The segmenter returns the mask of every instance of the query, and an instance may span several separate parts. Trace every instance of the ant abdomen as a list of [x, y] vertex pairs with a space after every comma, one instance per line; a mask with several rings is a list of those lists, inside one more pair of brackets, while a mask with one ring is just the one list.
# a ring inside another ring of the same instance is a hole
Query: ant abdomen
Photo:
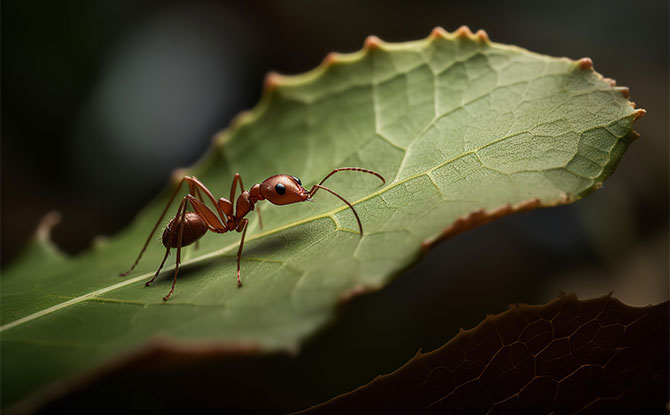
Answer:
[[[181, 244], [179, 244], [179, 226], [181, 222], [181, 217], [175, 217], [169, 222], [164, 231], [162, 237], [162, 242], [165, 247], [176, 248], [189, 245], [200, 239], [208, 230], [207, 226], [197, 213], [193, 212], [186, 212], [184, 217], [185, 223], [183, 229]], [[170, 236], [172, 233], [172, 239], [170, 242]], [[175, 232], [171, 231], [175, 228]]]

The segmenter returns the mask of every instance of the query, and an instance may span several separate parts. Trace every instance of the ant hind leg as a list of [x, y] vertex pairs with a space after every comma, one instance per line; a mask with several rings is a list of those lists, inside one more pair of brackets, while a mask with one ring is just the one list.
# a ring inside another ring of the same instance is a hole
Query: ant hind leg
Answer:
[[[168, 294], [164, 298], [163, 296], [163, 301], [167, 301], [173, 293], [175, 287], [180, 264], [183, 233], [184, 228], [185, 224], [185, 215], [186, 211], [185, 206], [187, 198], [185, 198], [182, 203], [181, 208], [181, 212], [178, 212], [177, 217], [180, 217], [177, 243], [177, 251], [175, 269], [172, 286]], [[174, 235], [174, 229], [172, 233]], [[169, 242], [168, 245], [172, 245]]]
[[[153, 277], [148, 281], [145, 284], [147, 287], [151, 285], [155, 280], [158, 276], [169, 254], [170, 250], [170, 248], [168, 247], [161, 263]], [[174, 233], [173, 231], [172, 234]]]
[[[169, 254], [176, 229], [172, 228], [170, 231], [168, 238], [168, 242], [165, 254], [162, 261], [153, 277], [145, 283], [145, 286], [150, 286], [156, 279], [160, 273]], [[185, 211], [185, 203], [186, 199], [184, 198], [180, 204], [177, 213], [175, 217], [183, 216], [183, 212]]]
[[[198, 187], [194, 187], [195, 191], [195, 195], [192, 196], [194, 196], [201, 202], [204, 204], [204, 198], [203, 198], [199, 188]], [[195, 251], [199, 249], [199, 240], [196, 240], [194, 247]], [[192, 185], [190, 182], [189, 184], [190, 188]]]
[[126, 276], [136, 267], [149, 244], [155, 232], [158, 228], [165, 215], [176, 196], [179, 192], [183, 183], [186, 180], [183, 178], [176, 187], [160, 216], [159, 217], [141, 249], [139, 254], [134, 262], [130, 268], [125, 272], [118, 275], [120, 276]]

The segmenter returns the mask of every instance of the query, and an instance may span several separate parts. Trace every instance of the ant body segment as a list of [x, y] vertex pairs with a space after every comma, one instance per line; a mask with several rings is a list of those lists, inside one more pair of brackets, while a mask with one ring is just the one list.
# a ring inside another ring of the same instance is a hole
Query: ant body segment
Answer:
[[[358, 223], [361, 237], [363, 233], [361, 221], [353, 206], [341, 196], [332, 190], [322, 185], [330, 176], [340, 171], [357, 171], [371, 174], [377, 177], [385, 184], [385, 180], [380, 174], [370, 170], [354, 167], [336, 168], [323, 178], [320, 183], [313, 186], [309, 191], [303, 187], [299, 178], [287, 175], [274, 175], [259, 184], [255, 184], [249, 191], [245, 190], [239, 174], [235, 174], [232, 185], [229, 199], [221, 198], [217, 201], [209, 189], [195, 177], [187, 176], [182, 179], [173, 193], [132, 266], [119, 276], [126, 276], [133, 270], [140, 260], [150, 241], [184, 182], [188, 183], [189, 193], [182, 199], [175, 216], [164, 229], [161, 240], [166, 249], [165, 255], [155, 274], [144, 286], [150, 286], [159, 274], [172, 247], [177, 249], [175, 270], [171, 290], [162, 300], [167, 301], [174, 291], [180, 264], [181, 248], [196, 242], [209, 231], [216, 233], [224, 233], [235, 230], [242, 233], [241, 239], [237, 254], [237, 279], [238, 287], [242, 286], [240, 275], [240, 263], [247, 227], [249, 221], [245, 216], [254, 209], [256, 203], [265, 200], [277, 205], [282, 205], [311, 200], [320, 188], [338, 197], [351, 208]], [[216, 213], [206, 206], [202, 194], [214, 205]], [[238, 181], [241, 189], [241, 193], [233, 206]], [[194, 211], [186, 211], [188, 203]], [[259, 225], [262, 226], [259, 208]]]

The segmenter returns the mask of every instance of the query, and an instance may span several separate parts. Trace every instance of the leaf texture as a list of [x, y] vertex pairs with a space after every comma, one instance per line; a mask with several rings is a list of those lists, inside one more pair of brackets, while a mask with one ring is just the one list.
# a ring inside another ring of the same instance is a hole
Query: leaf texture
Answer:
[[336, 198], [323, 192], [313, 202], [287, 206], [262, 205], [265, 228], [260, 229], [253, 213], [242, 260], [242, 289], [235, 284], [238, 234], [207, 235], [198, 249], [186, 248], [174, 296], [165, 304], [161, 299], [170, 288], [172, 277], [167, 271], [149, 289], [144, 287], [165, 252], [158, 241], [151, 244], [138, 268], [124, 280], [117, 275], [128, 268], [167, 200], [169, 190], [148, 206], [126, 230], [74, 259], [63, 258], [42, 240], [34, 242], [22, 259], [3, 273], [1, 298], [2, 384], [3, 405], [10, 404], [57, 380], [84, 372], [160, 336], [181, 343], [207, 342], [262, 351], [297, 350], [305, 340], [332, 319], [337, 303], [355, 294], [382, 287], [436, 241], [467, 228], [516, 211], [571, 202], [596, 189], [609, 176], [635, 135], [631, 124], [645, 112], [627, 100], [627, 91], [593, 71], [589, 58], [574, 61], [540, 55], [515, 47], [492, 43], [482, 30], [473, 35], [466, 27], [450, 34], [438, 28], [426, 39], [393, 45], [370, 36], [361, 51], [348, 55], [330, 54], [316, 70], [297, 76], [268, 75], [262, 101], [216, 138], [210, 152], [193, 168], [177, 171], [174, 176], [195, 175], [217, 195], [227, 197], [234, 174], [239, 171], [247, 187], [279, 172], [301, 177], [306, 186], [317, 182], [334, 167], [357, 166], [378, 171], [388, 180], [381, 188], [376, 178], [349, 172], [338, 173], [327, 184], [353, 203], [366, 231], [361, 239], [353, 213]]

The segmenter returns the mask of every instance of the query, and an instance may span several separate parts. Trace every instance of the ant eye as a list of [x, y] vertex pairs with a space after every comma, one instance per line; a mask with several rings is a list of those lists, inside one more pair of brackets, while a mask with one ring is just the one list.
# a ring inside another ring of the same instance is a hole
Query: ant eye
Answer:
[[280, 195], [284, 195], [286, 191], [286, 190], [285, 186], [281, 183], [277, 183], [275, 187], [275, 191]]
[[300, 179], [294, 176], [290, 176], [298, 185], [302, 186], [302, 183]]

